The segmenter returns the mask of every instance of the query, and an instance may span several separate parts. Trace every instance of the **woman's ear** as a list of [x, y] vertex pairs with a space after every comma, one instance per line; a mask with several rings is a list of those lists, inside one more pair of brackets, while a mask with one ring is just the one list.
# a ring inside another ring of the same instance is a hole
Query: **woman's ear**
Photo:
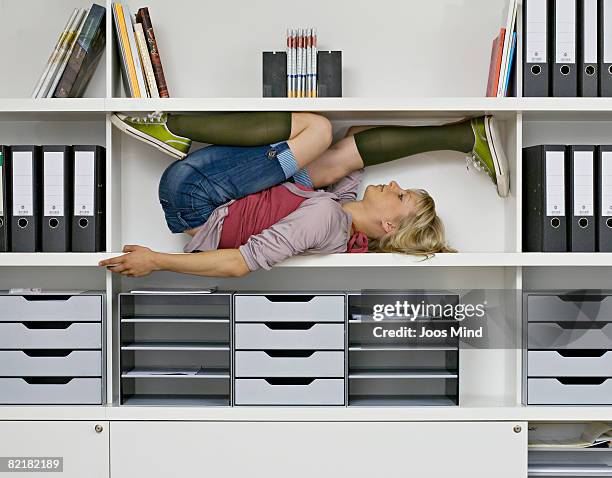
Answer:
[[394, 231], [396, 229], [396, 225], [393, 222], [385, 220], [382, 222], [382, 226], [386, 234], [387, 234]]

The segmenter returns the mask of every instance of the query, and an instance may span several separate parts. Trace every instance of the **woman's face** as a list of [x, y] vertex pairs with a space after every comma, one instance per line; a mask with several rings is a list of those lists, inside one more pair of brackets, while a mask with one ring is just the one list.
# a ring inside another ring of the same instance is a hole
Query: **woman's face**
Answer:
[[397, 225], [403, 218], [415, 213], [416, 209], [416, 201], [418, 193], [412, 190], [402, 189], [397, 182], [393, 181], [384, 185], [370, 185], [366, 188], [363, 199], [363, 202], [367, 204], [369, 209], [373, 211], [384, 221], [391, 222]]

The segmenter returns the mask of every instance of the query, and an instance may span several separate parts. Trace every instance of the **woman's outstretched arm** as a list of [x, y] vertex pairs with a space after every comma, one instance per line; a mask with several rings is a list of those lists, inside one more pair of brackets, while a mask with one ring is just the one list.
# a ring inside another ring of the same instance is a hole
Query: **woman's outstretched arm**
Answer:
[[167, 271], [213, 277], [240, 277], [249, 273], [250, 271], [242, 255], [238, 249], [225, 249], [186, 254], [172, 254], [155, 252], [146, 247], [134, 245], [128, 245], [123, 248], [124, 255], [102, 261], [98, 265], [107, 267], [110, 271], [131, 277], [140, 277], [145, 276], [155, 271]]

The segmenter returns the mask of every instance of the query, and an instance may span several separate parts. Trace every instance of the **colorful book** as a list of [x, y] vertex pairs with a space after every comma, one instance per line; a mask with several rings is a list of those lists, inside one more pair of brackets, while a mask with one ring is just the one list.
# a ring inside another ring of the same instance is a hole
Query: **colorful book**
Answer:
[[47, 93], [47, 97], [51, 98], [54, 94], [61, 78], [65, 70], [69, 60], [76, 45], [78, 39], [81, 33], [87, 17], [89, 13], [89, 9], [83, 9], [83, 16], [77, 29], [74, 39], [68, 49], [61, 62], [61, 64], [53, 80]]
[[78, 97], [82, 96], [103, 54], [105, 45], [105, 26], [106, 8], [93, 3], [84, 22], [77, 40], [53, 95], [58, 98]]
[[509, 88], [510, 81], [513, 70], [514, 62], [515, 64], [516, 44], [517, 40], [516, 39], [516, 30], [512, 35], [512, 40], [510, 53], [508, 70], [506, 75], [504, 87], [504, 96], [508, 96]]
[[71, 24], [78, 13], [80, 9], [75, 8], [61, 32], [49, 58], [48, 58], [42, 73], [35, 87], [31, 96], [33, 98], [37, 97], [52, 65], [55, 61], [60, 52], [61, 46], [69, 34]]
[[136, 42], [137, 44], [146, 84], [149, 97], [155, 98], [159, 98], [159, 94], [151, 61], [147, 46], [143, 28], [141, 23], [136, 22], [134, 25]]
[[126, 20], [125, 18], [123, 9], [121, 3], [114, 3], [117, 13], [117, 20], [118, 20], [123, 51], [125, 55], [126, 70], [127, 70], [130, 86], [131, 97], [138, 98], [142, 97], [139, 86], [136, 74], [135, 63], [130, 45]]
[[500, 73], [504, 39], [505, 35], [505, 28], [501, 28], [498, 36], [493, 41], [491, 54], [489, 74], [486, 95], [488, 97], [496, 97], [497, 95], [499, 78]]
[[48, 74], [43, 83], [38, 93], [38, 97], [48, 97], [49, 92], [53, 92], [52, 87], [58, 77], [62, 74], [65, 67], [65, 61], [68, 56], [73, 45], [78, 35], [79, 29], [86, 15], [86, 9], [79, 9], [70, 26], [69, 31], [64, 40], [56, 57], [50, 67]]
[[125, 47], [123, 43], [123, 38], [121, 32], [121, 28], [117, 11], [116, 3], [112, 3], [113, 19], [117, 41], [118, 52], [120, 61], [119, 62], [121, 70], [121, 76], [126, 94], [129, 97], [134, 97], [134, 93], [131, 85]]
[[[505, 28], [506, 34], [503, 42], [502, 61], [500, 71], [500, 78], [505, 79], [509, 64], [509, 60], [512, 36], [510, 32], [514, 32], [515, 28], [518, 5], [518, 0], [508, 0], [508, 6], [506, 23]], [[503, 97], [504, 81], [498, 81], [497, 97]]]
[[132, 16], [128, 4], [122, 6], [127, 29], [130, 46], [135, 68], [139, 89], [142, 97], [144, 98], [148, 97], [145, 81], [144, 74], [140, 60], [138, 49], [135, 37], [134, 26], [133, 28], [134, 17]]
[[148, 8], [144, 7], [139, 9], [136, 16], [138, 22], [142, 24], [154, 72], [155, 78], [158, 88], [160, 97], [165, 98], [169, 97], [169, 93], [156, 39]]

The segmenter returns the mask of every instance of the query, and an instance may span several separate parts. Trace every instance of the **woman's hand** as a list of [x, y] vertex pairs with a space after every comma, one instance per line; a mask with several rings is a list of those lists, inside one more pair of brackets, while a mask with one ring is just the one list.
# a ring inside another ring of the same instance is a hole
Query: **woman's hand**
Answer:
[[158, 253], [146, 247], [135, 245], [126, 245], [123, 249], [124, 255], [101, 261], [98, 266], [106, 266], [108, 270], [130, 277], [140, 277], [148, 275], [152, 272], [160, 269], [156, 262], [156, 258], [158, 257]]

